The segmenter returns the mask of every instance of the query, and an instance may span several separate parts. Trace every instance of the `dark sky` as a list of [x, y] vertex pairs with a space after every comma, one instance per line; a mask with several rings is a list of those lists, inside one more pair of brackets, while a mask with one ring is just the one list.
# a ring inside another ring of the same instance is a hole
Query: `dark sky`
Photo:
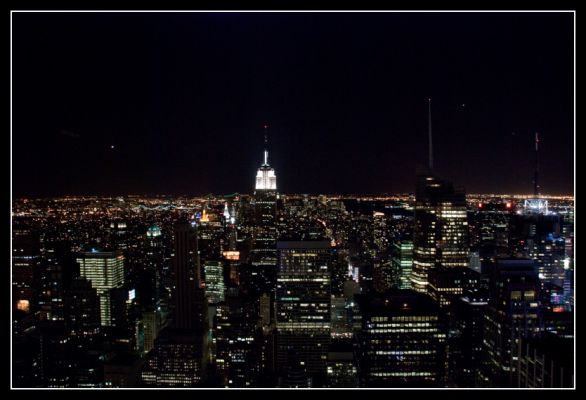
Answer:
[[541, 133], [541, 184], [544, 194], [573, 193], [574, 157], [573, 13], [14, 13], [12, 23], [13, 113], [12, 160], [14, 197], [76, 194], [191, 194], [252, 192], [256, 169], [262, 160], [262, 124], [270, 123], [270, 160], [277, 173], [280, 193], [388, 193], [414, 191], [416, 164], [427, 162], [427, 97], [432, 97], [435, 171], [468, 192], [531, 193], [533, 164], [533, 134]]

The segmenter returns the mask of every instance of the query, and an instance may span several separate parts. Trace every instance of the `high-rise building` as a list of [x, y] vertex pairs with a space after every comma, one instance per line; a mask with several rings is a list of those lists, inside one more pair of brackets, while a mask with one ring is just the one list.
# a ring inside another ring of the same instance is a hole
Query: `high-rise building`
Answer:
[[359, 353], [358, 362], [358, 370], [361, 386], [366, 387], [440, 387], [444, 384], [446, 343], [446, 325], [438, 305], [427, 296], [412, 290], [402, 290], [394, 289], [383, 294], [375, 292], [356, 296], [362, 319], [362, 328], [358, 336]]
[[173, 262], [175, 277], [175, 291], [174, 296], [175, 300], [174, 321], [174, 326], [179, 329], [201, 329], [204, 324], [205, 309], [207, 309], [207, 305], [204, 305], [204, 291], [201, 287], [201, 277], [198, 248], [196, 227], [195, 222], [191, 223], [186, 221], [182, 221], [175, 224], [174, 235], [174, 255]]
[[174, 254], [173, 263], [175, 278], [175, 312], [173, 326], [164, 328], [155, 342], [154, 349], [143, 366], [141, 374], [143, 384], [147, 386], [164, 387], [193, 387], [199, 385], [206, 377], [208, 357], [208, 328], [207, 301], [205, 297], [205, 292], [201, 285], [196, 222], [178, 221], [174, 228]]
[[483, 331], [484, 315], [488, 302], [488, 290], [466, 290], [463, 295], [454, 300], [450, 319], [448, 343], [449, 351], [449, 381], [457, 387], [476, 387], [477, 370], [481, 367], [483, 351]]
[[418, 177], [415, 211], [415, 221], [413, 243], [413, 266], [411, 280], [413, 289], [422, 292], [427, 292], [429, 283], [429, 272], [433, 269], [440, 267], [447, 268], [468, 267], [469, 261], [468, 225], [465, 194], [455, 190], [451, 183], [439, 180], [430, 174], [423, 174]]
[[66, 241], [51, 241], [44, 244], [45, 252], [41, 265], [39, 288], [39, 293], [37, 299], [37, 318], [42, 321], [50, 320], [55, 321], [64, 320], [64, 296], [74, 278], [79, 275], [78, 265], [76, 263], [70, 248], [70, 243]]
[[490, 387], [512, 387], [516, 386], [514, 379], [516, 372], [520, 341], [536, 336], [539, 332], [539, 284], [533, 259], [497, 259], [491, 275], [490, 286], [490, 299], [484, 317], [483, 351], [484, 355], [482, 366], [479, 370], [478, 385]]
[[391, 247], [391, 263], [394, 286], [401, 289], [411, 289], [411, 278], [413, 262], [413, 243], [409, 240], [395, 240]]
[[373, 214], [373, 232], [374, 246], [378, 252], [386, 252], [388, 249], [387, 226], [386, 221], [386, 214], [382, 212], [374, 211]]
[[79, 277], [73, 280], [64, 297], [64, 312], [67, 329], [70, 357], [68, 361], [71, 365], [69, 373], [71, 377], [71, 386], [78, 387], [99, 387], [103, 381], [103, 373], [102, 362], [104, 356], [100, 306], [101, 300], [97, 291], [87, 279]]
[[[164, 250], [162, 238], [162, 233], [160, 227], [156, 225], [151, 225], [146, 232], [146, 239], [144, 243], [145, 264], [141, 272], [141, 277], [137, 289], [142, 309], [150, 311], [158, 309], [161, 305], [161, 298], [163, 294], [162, 276], [164, 260]], [[164, 293], [165, 297], [168, 294]]]
[[292, 359], [299, 360], [300, 365], [305, 368], [308, 374], [318, 380], [325, 379], [328, 348], [330, 342], [331, 326], [330, 318], [331, 296], [331, 279], [330, 275], [331, 245], [330, 241], [318, 240], [314, 241], [279, 241], [277, 245], [279, 256], [279, 264], [277, 278], [276, 311], [277, 317], [277, 365], [279, 370], [283, 371], [294, 366], [287, 366], [288, 360]]
[[161, 314], [158, 310], [151, 311], [142, 311], [142, 321], [144, 329], [144, 352], [147, 353], [151, 351], [154, 347], [155, 339], [157, 338], [162, 327]]
[[121, 288], [124, 282], [124, 257], [121, 250], [113, 251], [98, 251], [94, 249], [91, 251], [81, 253], [76, 261], [80, 264], [80, 275], [91, 282], [92, 287], [96, 289], [100, 300], [101, 326], [110, 326], [112, 323], [112, 306], [111, 289], [117, 288]]
[[267, 125], [265, 125], [265, 143], [263, 163], [257, 172], [254, 194], [252, 198], [251, 205], [254, 210], [254, 222], [253, 239], [251, 255], [251, 260], [254, 265], [261, 265], [270, 267], [274, 267], [277, 262], [276, 248], [275, 248], [277, 236], [276, 217], [277, 188], [275, 170], [269, 165], [268, 158], [268, 140]]
[[429, 159], [428, 166], [419, 170], [417, 174], [416, 199], [414, 210], [413, 251], [413, 265], [411, 277], [412, 288], [419, 292], [428, 293], [429, 277], [429, 271], [438, 268], [450, 269], [448, 268], [469, 267], [469, 232], [466, 197], [464, 191], [456, 190], [450, 182], [438, 179], [433, 173], [432, 121], [431, 116], [431, 98], [428, 98], [428, 117]]
[[213, 261], [205, 261], [204, 265], [205, 279], [205, 290], [209, 303], [214, 304], [224, 301], [225, 296], [224, 269], [222, 261]]
[[244, 294], [239, 292], [238, 288], [231, 288], [227, 291], [225, 300], [217, 305], [216, 324], [214, 333], [216, 344], [216, 362], [221, 384], [227, 387], [254, 387], [258, 385], [260, 353], [256, 351], [256, 337], [257, 317], [252, 299]]

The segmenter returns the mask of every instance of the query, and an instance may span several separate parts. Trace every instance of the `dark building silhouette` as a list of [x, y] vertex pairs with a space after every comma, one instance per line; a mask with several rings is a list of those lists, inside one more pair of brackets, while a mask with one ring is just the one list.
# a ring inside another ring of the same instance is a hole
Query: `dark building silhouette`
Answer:
[[488, 303], [489, 296], [487, 290], [465, 290], [464, 294], [452, 302], [448, 339], [449, 361], [449, 383], [459, 387], [476, 387], [477, 370], [482, 366], [483, 348], [484, 316]]
[[142, 385], [149, 387], [177, 387], [187, 388], [200, 386], [205, 378], [205, 368], [206, 355], [202, 336], [197, 334], [191, 329], [183, 329], [168, 327], [161, 331], [160, 335], [155, 341], [155, 348], [147, 358], [141, 372]]
[[478, 288], [480, 284], [480, 274], [477, 272], [467, 267], [445, 267], [441, 266], [431, 270], [428, 274], [428, 293], [432, 299], [438, 303], [443, 308], [449, 308], [452, 302], [459, 297], [467, 290]]
[[202, 299], [206, 297], [204, 291], [201, 287], [201, 275], [198, 250], [196, 227], [187, 221], [182, 221], [175, 224], [174, 234], [175, 238], [174, 243], [174, 252], [173, 265], [175, 277], [175, 291], [174, 296], [175, 300], [174, 321], [174, 326], [179, 329], [201, 329], [203, 325], [205, 307]]
[[196, 222], [180, 221], [175, 224], [174, 233], [174, 252], [173, 265], [175, 280], [175, 312], [172, 326], [163, 329], [155, 341], [154, 348], [149, 354], [141, 372], [141, 380], [143, 385], [151, 387], [194, 387], [200, 385], [206, 379], [208, 355], [208, 340], [207, 301], [201, 284]]
[[257, 337], [258, 316], [253, 299], [240, 292], [236, 287], [228, 289], [225, 300], [217, 304], [215, 333], [214, 331], [216, 347], [216, 365], [223, 386], [230, 387], [254, 387], [258, 386], [261, 358], [262, 353], [257, 351], [256, 341], [261, 339]]
[[490, 300], [485, 312], [483, 342], [483, 361], [482, 366], [479, 370], [479, 385], [491, 387], [512, 387], [516, 386], [514, 379], [517, 367], [516, 361], [520, 350], [519, 345], [521, 340], [536, 336], [539, 332], [539, 283], [535, 269], [534, 261], [529, 259], [497, 259], [491, 274], [490, 287]]
[[315, 383], [325, 381], [328, 347], [330, 342], [331, 326], [330, 318], [331, 306], [331, 245], [329, 241], [318, 240], [314, 241], [279, 241], [277, 245], [279, 256], [279, 265], [277, 281], [276, 307], [277, 339], [277, 368], [282, 371], [293, 366], [287, 364], [292, 351]]

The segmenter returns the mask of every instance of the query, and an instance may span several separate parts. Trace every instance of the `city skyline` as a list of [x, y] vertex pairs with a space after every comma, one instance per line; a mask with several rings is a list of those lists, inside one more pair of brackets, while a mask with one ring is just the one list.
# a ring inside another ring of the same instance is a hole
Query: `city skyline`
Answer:
[[223, 388], [359, 388], [408, 389], [575, 388], [575, 11], [539, 12], [81, 12], [11, 11], [11, 311], [10, 389]]
[[286, 193], [414, 193], [415, 165], [427, 163], [427, 98], [432, 97], [435, 171], [470, 193], [531, 193], [534, 163], [533, 138], [536, 131], [540, 136], [540, 184], [543, 194], [573, 194], [573, 185], [573, 13], [116, 13], [14, 13], [13, 18], [13, 87], [12, 178], [14, 198], [71, 195], [251, 193], [255, 170], [262, 162], [263, 125], [269, 124], [271, 163], [279, 178], [279, 190]]

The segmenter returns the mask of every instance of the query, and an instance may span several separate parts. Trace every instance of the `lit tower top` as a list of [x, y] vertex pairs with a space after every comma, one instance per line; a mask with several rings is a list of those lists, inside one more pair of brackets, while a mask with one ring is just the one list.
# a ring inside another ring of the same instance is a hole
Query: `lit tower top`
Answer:
[[209, 217], [208, 217], [206, 208], [204, 208], [202, 214], [201, 219], [200, 217], [200, 222], [209, 222]]
[[255, 190], [276, 190], [276, 177], [275, 170], [269, 166], [268, 159], [268, 126], [266, 123], [264, 126], [264, 156], [263, 163], [257, 171], [256, 179]]
[[230, 214], [228, 206], [228, 204], [226, 201], [223, 213], [224, 215], [225, 220], [228, 222], [230, 218]]
[[147, 237], [152, 238], [156, 237], [161, 236], [161, 229], [157, 225], [153, 225], [147, 229]]

